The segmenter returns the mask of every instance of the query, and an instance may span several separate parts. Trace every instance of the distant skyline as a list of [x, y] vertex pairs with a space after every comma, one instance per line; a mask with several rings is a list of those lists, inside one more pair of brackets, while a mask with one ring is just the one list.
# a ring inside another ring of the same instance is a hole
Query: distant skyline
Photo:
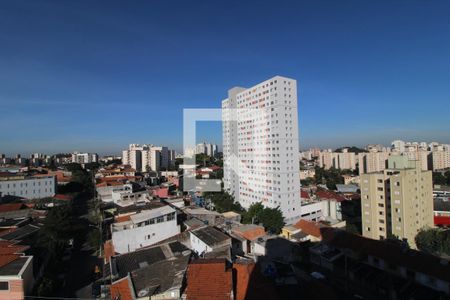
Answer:
[[[179, 151], [182, 147], [182, 116], [184, 108], [219, 108], [229, 89], [235, 86], [249, 87], [276, 74], [298, 80], [300, 150], [311, 147], [334, 148], [348, 145], [363, 146], [373, 143], [388, 145], [392, 140], [419, 141], [450, 143], [450, 87], [448, 83], [450, 76], [450, 2], [446, 1], [253, 1], [87, 1], [11, 1], [0, 1], [0, 146], [0, 153], [8, 154], [40, 152], [49, 154], [76, 151], [118, 154], [131, 143], [150, 143], [169, 146]], [[197, 134], [198, 140], [221, 144], [221, 126], [218, 121], [213, 124], [200, 124]]]

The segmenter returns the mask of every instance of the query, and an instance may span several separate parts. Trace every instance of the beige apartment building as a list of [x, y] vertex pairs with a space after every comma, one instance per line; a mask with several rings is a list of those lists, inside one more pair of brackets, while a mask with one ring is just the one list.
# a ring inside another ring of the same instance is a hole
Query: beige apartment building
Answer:
[[384, 171], [386, 168], [387, 159], [389, 158], [391, 152], [383, 151], [379, 151], [375, 149], [371, 149], [370, 152], [364, 153], [358, 153], [359, 170], [359, 174], [371, 173]]
[[445, 168], [450, 168], [450, 152], [445, 150], [446, 149], [435, 149], [431, 152], [432, 158], [432, 167], [433, 171], [447, 169]]
[[348, 149], [344, 148], [341, 152], [332, 152], [330, 149], [319, 153], [319, 166], [325, 169], [329, 169], [332, 167], [343, 170], [346, 169], [354, 170], [356, 167], [356, 157], [355, 153], [349, 152], [348, 153]]
[[384, 239], [391, 236], [395, 236], [401, 239], [406, 239], [408, 243], [412, 248], [416, 248], [414, 240], [417, 233], [422, 227], [433, 227], [433, 220], [432, 171], [422, 171], [420, 161], [408, 160], [408, 157], [394, 155], [388, 158], [388, 168], [381, 172], [366, 174], [361, 175], [361, 192], [362, 228], [363, 236], [375, 239]]

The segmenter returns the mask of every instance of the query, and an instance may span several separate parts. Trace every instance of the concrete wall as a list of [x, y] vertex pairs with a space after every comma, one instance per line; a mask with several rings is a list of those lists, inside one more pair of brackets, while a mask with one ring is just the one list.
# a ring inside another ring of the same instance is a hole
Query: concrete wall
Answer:
[[180, 228], [177, 224], [176, 217], [174, 220], [158, 223], [140, 227], [137, 227], [126, 230], [117, 231], [112, 233], [112, 240], [114, 245], [115, 251], [121, 254], [131, 252], [139, 248], [152, 245], [180, 233]]

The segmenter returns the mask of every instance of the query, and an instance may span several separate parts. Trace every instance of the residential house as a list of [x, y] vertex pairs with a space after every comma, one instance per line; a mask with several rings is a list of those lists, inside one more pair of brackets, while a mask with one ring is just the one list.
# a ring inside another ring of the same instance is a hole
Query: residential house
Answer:
[[207, 253], [212, 252], [217, 252], [222, 250], [231, 248], [231, 237], [217, 229], [211, 226], [207, 226], [190, 231], [190, 237], [191, 249], [196, 253], [201, 256]]
[[7, 241], [1, 240], [0, 245], [0, 300], [21, 300], [25, 298], [25, 296], [30, 294], [34, 286], [33, 263], [33, 256], [24, 255], [24, 251], [30, 247], [28, 246], [17, 244], [17, 241]]
[[180, 233], [180, 227], [177, 223], [176, 210], [167, 205], [137, 211], [133, 211], [129, 213], [118, 215], [115, 222], [111, 225], [112, 239], [115, 251], [118, 253], [125, 253], [133, 251], [139, 248], [149, 246], [159, 242], [177, 234]]
[[338, 288], [345, 289], [349, 292], [358, 294], [367, 299], [445, 299], [450, 293], [450, 261], [421, 251], [410, 249], [405, 242], [390, 240], [379, 241], [350, 233], [346, 231], [327, 227], [320, 229], [323, 239], [321, 243], [310, 248], [311, 262], [316, 270], [327, 276], [328, 281]]
[[134, 299], [138, 300], [142, 299], [173, 300], [180, 299], [185, 287], [185, 274], [191, 253], [191, 251], [182, 244], [178, 242], [170, 242], [124, 254], [110, 257], [110, 262], [107, 266], [112, 282], [110, 289], [111, 293], [111, 299]]

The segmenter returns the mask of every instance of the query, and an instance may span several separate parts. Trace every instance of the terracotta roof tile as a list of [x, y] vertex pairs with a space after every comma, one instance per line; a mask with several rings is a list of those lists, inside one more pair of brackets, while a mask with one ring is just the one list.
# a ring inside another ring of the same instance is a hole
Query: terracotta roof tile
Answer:
[[248, 240], [253, 241], [262, 236], [266, 235], [266, 233], [264, 229], [264, 227], [256, 225], [243, 225], [233, 229], [233, 233], [237, 234], [244, 238]]
[[134, 291], [132, 287], [131, 286], [131, 281], [129, 277], [130, 276], [127, 276], [117, 281], [112, 284], [110, 289], [111, 291], [111, 299], [114, 300], [133, 300], [135, 299], [134, 295]]
[[319, 190], [316, 192], [316, 196], [321, 199], [334, 201], [341, 202], [346, 200], [343, 196], [331, 191], [327, 190]]
[[307, 234], [315, 237], [320, 238], [322, 237], [321, 232], [321, 228], [327, 225], [325, 225], [310, 221], [302, 219], [293, 226], [299, 229], [303, 232]]
[[1, 241], [0, 242], [0, 255], [5, 255], [22, 253], [26, 250], [30, 248], [29, 247], [28, 245], [22, 245], [16, 244], [19, 242], [17, 241], [11, 240], [9, 241], [3, 240]]
[[235, 289], [236, 300], [252, 300], [261, 299], [270, 300], [279, 299], [275, 291], [273, 284], [267, 278], [262, 275], [259, 267], [253, 262], [238, 262], [232, 265], [235, 272]]
[[57, 200], [68, 201], [72, 200], [73, 198], [73, 196], [64, 194], [56, 194], [53, 198]]
[[104, 257], [106, 262], [109, 262], [111, 257], [115, 255], [114, 244], [113, 246], [112, 240], [109, 240], [104, 243]]
[[7, 254], [3, 255], [0, 255], [0, 267], [2, 267], [14, 261], [20, 257], [20, 255], [14, 254]]
[[131, 215], [124, 215], [120, 216], [116, 216], [115, 218], [115, 222], [117, 223], [129, 221], [131, 220]]
[[225, 259], [201, 259], [195, 261], [189, 265], [188, 270], [186, 295], [187, 293], [187, 300], [208, 300], [212, 299], [219, 300], [228, 300], [233, 298], [233, 286], [232, 269], [227, 267]]
[[305, 199], [309, 200], [310, 198], [310, 197], [307, 191], [302, 189], [301, 192], [301, 199]]
[[22, 203], [10, 203], [6, 204], [0, 204], [0, 213], [7, 212], [15, 211], [20, 210], [27, 207]]

